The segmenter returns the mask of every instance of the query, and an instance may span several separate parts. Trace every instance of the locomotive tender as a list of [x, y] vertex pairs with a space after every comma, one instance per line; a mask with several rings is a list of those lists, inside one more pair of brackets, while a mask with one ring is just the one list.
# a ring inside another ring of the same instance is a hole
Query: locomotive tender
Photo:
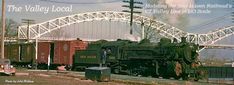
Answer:
[[139, 76], [147, 76], [158, 77], [169, 78], [173, 77], [174, 79], [178, 79], [183, 78], [181, 79], [187, 80], [190, 78], [197, 80], [201, 78], [201, 70], [199, 70], [200, 64], [198, 58], [199, 54], [198, 53], [199, 46], [197, 44], [186, 42], [186, 38], [182, 36], [181, 41], [181, 42], [177, 42], [175, 39], [172, 43], [171, 40], [166, 38], [162, 38], [159, 43], [151, 43], [149, 40], [145, 39], [140, 42], [135, 42], [127, 40], [108, 41], [102, 40], [94, 42], [89, 44], [86, 50], [77, 50], [74, 57], [73, 64], [73, 70], [82, 69], [92, 66], [97, 66], [101, 63], [102, 63], [103, 56], [105, 53], [106, 59], [103, 60], [106, 60], [105, 65], [111, 68], [112, 73], [120, 74], [118, 73]]

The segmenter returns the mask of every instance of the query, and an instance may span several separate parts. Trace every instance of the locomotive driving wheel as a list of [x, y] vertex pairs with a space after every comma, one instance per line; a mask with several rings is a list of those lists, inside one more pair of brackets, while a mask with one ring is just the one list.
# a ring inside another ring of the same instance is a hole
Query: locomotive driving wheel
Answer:
[[180, 79], [180, 78], [182, 71], [182, 67], [180, 63], [178, 62], [173, 63], [175, 64], [174, 70], [175, 74], [174, 78], [176, 79]]
[[120, 72], [121, 71], [117, 68], [113, 68], [113, 72], [116, 74], [119, 74]]
[[182, 70], [182, 65], [177, 61], [169, 61], [166, 68], [167, 70], [167, 72], [163, 74], [163, 77], [170, 77], [168, 78], [173, 77], [175, 79], [180, 79], [181, 78]]
[[180, 63], [178, 62], [176, 62], [175, 65], [175, 70], [174, 68], [176, 76], [180, 76], [180, 75], [182, 72], [182, 67]]
[[188, 80], [190, 76], [189, 74], [185, 73], [182, 75], [182, 79], [184, 80]]

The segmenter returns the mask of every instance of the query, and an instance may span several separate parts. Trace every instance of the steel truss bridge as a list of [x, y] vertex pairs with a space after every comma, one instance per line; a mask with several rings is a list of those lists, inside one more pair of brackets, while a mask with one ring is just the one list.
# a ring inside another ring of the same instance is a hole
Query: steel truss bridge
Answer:
[[[38, 39], [43, 35], [49, 33], [53, 31], [69, 25], [83, 22], [96, 21], [107, 20], [112, 21], [129, 22], [130, 18], [130, 13], [111, 11], [99, 11], [95, 12], [91, 12], [76, 14], [62, 17], [53, 19], [51, 20], [36, 24], [30, 25], [29, 28], [25, 25], [23, 26], [19, 26], [18, 31], [18, 38], [21, 39]], [[164, 37], [170, 38], [171, 39], [176, 38], [179, 42], [181, 37], [187, 37], [187, 41], [191, 42], [196, 43], [202, 46], [209, 46], [214, 43], [225, 38], [234, 34], [234, 26], [230, 26], [224, 27], [220, 29], [204, 34], [191, 33], [183, 31], [177, 28], [163, 22], [152, 19], [141, 15], [136, 15], [136, 13], [133, 17], [133, 22], [140, 25], [149, 26], [156, 32]]]

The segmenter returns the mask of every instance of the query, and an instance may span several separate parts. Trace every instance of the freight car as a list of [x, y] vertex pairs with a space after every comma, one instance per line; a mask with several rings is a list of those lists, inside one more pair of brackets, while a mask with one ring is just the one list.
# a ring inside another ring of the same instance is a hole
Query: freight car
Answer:
[[112, 72], [115, 73], [119, 73], [138, 76], [150, 76], [157, 77], [170, 78], [172, 77], [176, 79], [180, 79], [181, 77], [185, 80], [192, 78], [196, 80], [197, 80], [202, 77], [201, 76], [201, 72], [202, 73], [199, 69], [199, 65], [198, 54], [197, 49], [198, 51], [198, 45], [193, 43], [186, 42], [186, 38], [182, 37], [180, 43], [176, 42], [177, 41], [171, 42], [171, 40], [166, 38], [162, 38], [159, 43], [150, 43], [150, 41], [146, 39], [145, 39], [138, 43], [139, 42], [134, 42], [126, 40], [121, 40], [106, 42], [108, 41], [99, 41], [92, 43], [89, 44], [86, 50], [76, 51], [74, 59], [73, 68], [73, 70], [78, 70], [83, 69], [87, 67], [93, 66], [97, 66], [101, 63], [103, 63], [103, 56], [106, 56], [106, 60], [105, 65], [111, 68]]
[[48, 56], [50, 59], [50, 69], [55, 69], [58, 67], [56, 66], [65, 65], [68, 70], [72, 65], [73, 63], [73, 57], [75, 53], [75, 50], [82, 50], [86, 49], [87, 45], [87, 42], [79, 40], [69, 40], [67, 41], [61, 41], [45, 42], [39, 42], [38, 45], [38, 60], [37, 58], [38, 68], [41, 69], [47, 69], [48, 63]]
[[12, 63], [12, 65], [17, 66], [24, 67], [31, 66], [35, 60], [35, 48], [33, 43], [20, 43], [13, 42], [9, 43], [6, 43], [5, 45], [5, 49], [4, 54], [6, 59], [10, 59]]

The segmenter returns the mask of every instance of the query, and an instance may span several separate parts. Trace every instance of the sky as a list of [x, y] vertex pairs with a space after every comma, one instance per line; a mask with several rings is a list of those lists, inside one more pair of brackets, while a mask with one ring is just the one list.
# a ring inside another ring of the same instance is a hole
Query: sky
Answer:
[[[10, 18], [20, 23], [21, 23], [21, 19], [32, 19], [36, 21], [36, 23], [44, 22], [45, 21], [59, 17], [75, 14], [87, 12], [100, 11], [121, 11], [126, 8], [121, 7], [122, 5], [126, 4], [121, 1], [123, 0], [6, 0], [6, 12], [7, 18]], [[223, 9], [219, 8], [215, 9], [216, 8], [211, 8], [211, 13], [203, 14], [193, 13], [195, 14], [182, 14], [168, 15], [161, 13], [161, 14], [166, 16], [156, 16], [159, 20], [163, 21], [172, 25], [176, 27], [184, 30], [189, 32], [204, 33], [214, 29], [232, 24], [231, 22], [230, 15], [231, 10], [234, 10], [234, 9], [226, 9], [228, 8]], [[193, 5], [200, 4], [205, 4], [209, 3], [216, 4], [216, 3], [221, 4], [231, 4], [230, 1], [232, 0], [178, 0], [137, 0], [144, 2], [144, 8], [148, 3], [146, 2], [152, 1], [156, 1], [158, 2], [167, 4], [169, 6], [175, 5], [182, 6], [186, 5], [187, 6], [191, 4]], [[25, 11], [26, 7], [24, 6], [30, 7], [28, 6], [34, 7], [38, 6], [42, 7], [46, 7], [50, 8], [49, 12], [48, 13], [44, 13], [44, 11]], [[55, 12], [51, 11], [51, 10], [53, 6], [58, 7], [68, 7], [72, 6], [72, 11], [68, 12]], [[17, 11], [10, 10], [10, 6], [11, 6], [13, 5], [17, 8], [21, 7], [22, 9], [23, 10], [17, 12]], [[145, 12], [145, 9], [143, 9], [142, 14], [149, 17], [152, 17], [152, 14], [148, 13]], [[184, 25], [179, 23], [187, 23]], [[181, 18], [182, 16], [182, 19], [178, 19]]]
[[[7, 17], [13, 19], [18, 22], [20, 22], [22, 18], [23, 19], [33, 19], [37, 21], [35, 22], [43, 22], [48, 20], [53, 19], [57, 17], [67, 16], [68, 15], [80, 13], [87, 12], [91, 12], [95, 11], [106, 10], [121, 11], [121, 7], [120, 0], [103, 0], [105, 1], [113, 1], [113, 3], [109, 3], [95, 4], [89, 4], [88, 3], [92, 3], [90, 2], [94, 3], [96, 1], [97, 3], [102, 0], [69, 0], [70, 3], [73, 2], [78, 2], [75, 4], [64, 3], [61, 2], [66, 2], [68, 1], [62, 0], [58, 0], [55, 1], [61, 1], [60, 3], [51, 2], [46, 0], [6, 0], [6, 11]], [[44, 13], [43, 11], [34, 11], [36, 12], [28, 11], [24, 10], [25, 6], [30, 6], [28, 5], [32, 6], [32, 7], [37, 5], [41, 7], [49, 7], [51, 10], [52, 8], [53, 5], [57, 7], [67, 7], [72, 6], [72, 11], [70, 12], [53, 12], [50, 10], [48, 13]], [[18, 12], [9, 11], [9, 5], [15, 5], [15, 7], [22, 7], [23, 9], [22, 11]], [[50, 0], [54, 2], [55, 0]], [[83, 3], [87, 3], [87, 4], [85, 4]]]

